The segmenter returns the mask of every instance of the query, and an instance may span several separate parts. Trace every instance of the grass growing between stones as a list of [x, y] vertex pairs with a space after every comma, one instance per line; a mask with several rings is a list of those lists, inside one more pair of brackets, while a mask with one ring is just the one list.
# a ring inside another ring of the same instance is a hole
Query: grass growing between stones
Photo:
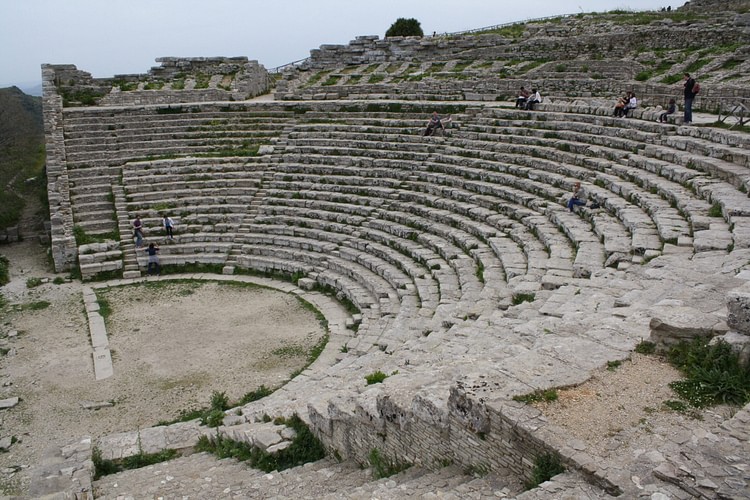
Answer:
[[97, 480], [103, 476], [117, 473], [126, 470], [136, 469], [163, 462], [177, 457], [179, 454], [176, 450], [166, 449], [156, 453], [144, 453], [139, 444], [139, 453], [135, 455], [115, 460], [103, 459], [99, 448], [94, 448], [92, 454], [92, 461], [94, 465], [94, 475], [93, 479]]
[[210, 452], [220, 458], [234, 458], [240, 461], [246, 461], [251, 466], [267, 472], [279, 471], [316, 461], [325, 457], [325, 448], [318, 438], [313, 434], [305, 423], [296, 414], [288, 419], [278, 419], [273, 422], [286, 425], [295, 431], [296, 435], [290, 446], [273, 454], [267, 452], [243, 442], [239, 442], [218, 435], [211, 439], [202, 435], [196, 446], [196, 451]]
[[196, 419], [201, 419], [201, 425], [205, 425], [209, 427], [217, 427], [221, 425], [225, 416], [225, 411], [231, 408], [245, 405], [251, 402], [256, 401], [273, 393], [276, 389], [271, 389], [263, 385], [256, 389], [247, 393], [236, 402], [230, 402], [224, 391], [213, 391], [209, 407], [182, 411], [176, 419], [167, 421], [160, 421], [156, 426], [165, 426], [180, 422], [185, 422]]
[[558, 394], [556, 389], [550, 389], [540, 390], [542, 389], [523, 395], [517, 395], [512, 398], [514, 401], [521, 402], [529, 404], [539, 402], [550, 402], [558, 400]]
[[519, 305], [525, 302], [533, 302], [535, 299], [535, 293], [518, 293], [513, 295], [512, 300], [512, 305]]
[[367, 385], [371, 385], [383, 382], [388, 376], [388, 375], [379, 370], [365, 376], [365, 378]]
[[669, 385], [676, 393], [694, 407], [701, 408], [721, 404], [742, 406], [750, 402], [750, 365], [742, 365], [739, 356], [723, 339], [709, 345], [709, 338], [699, 337], [689, 342], [683, 341], [669, 350], [667, 357], [671, 364], [686, 374], [686, 379], [673, 382]]
[[530, 478], [525, 484], [526, 489], [529, 490], [535, 488], [544, 482], [565, 471], [560, 458], [559, 455], [551, 453], [547, 453], [536, 458], [534, 467]]
[[369, 462], [372, 468], [373, 477], [376, 479], [380, 479], [392, 476], [401, 472], [412, 466], [407, 462], [401, 462], [384, 457], [377, 448], [373, 448], [368, 457]]

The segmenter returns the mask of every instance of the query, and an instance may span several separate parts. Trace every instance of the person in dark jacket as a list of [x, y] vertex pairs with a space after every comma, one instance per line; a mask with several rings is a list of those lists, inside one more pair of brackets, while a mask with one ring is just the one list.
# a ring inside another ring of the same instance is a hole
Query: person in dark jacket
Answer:
[[695, 97], [694, 88], [696, 84], [696, 80], [691, 77], [690, 73], [685, 73], [684, 76], [685, 81], [684, 88], [684, 99], [685, 103], [684, 108], [684, 123], [688, 124], [692, 123], [692, 107], [693, 101]]

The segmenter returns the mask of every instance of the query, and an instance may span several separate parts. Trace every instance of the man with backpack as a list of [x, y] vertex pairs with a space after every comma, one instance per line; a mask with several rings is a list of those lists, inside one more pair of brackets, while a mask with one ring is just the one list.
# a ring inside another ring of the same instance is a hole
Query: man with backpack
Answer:
[[693, 101], [696, 95], [700, 90], [700, 85], [693, 79], [689, 73], [685, 73], [684, 76], [685, 81], [684, 88], [684, 98], [685, 102], [684, 111], [684, 124], [688, 124], [692, 123], [692, 107]]

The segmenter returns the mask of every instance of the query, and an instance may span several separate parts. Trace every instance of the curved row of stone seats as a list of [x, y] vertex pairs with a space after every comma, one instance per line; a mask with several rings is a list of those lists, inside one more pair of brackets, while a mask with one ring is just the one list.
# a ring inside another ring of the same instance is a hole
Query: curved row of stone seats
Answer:
[[[676, 237], [686, 235], [687, 227], [686, 221], [680, 221], [683, 217], [676, 213], [672, 205], [686, 213], [689, 221], [700, 227], [705, 224], [708, 207], [706, 201], [695, 197], [689, 190], [676, 183], [672, 182], [669, 178], [661, 180], [652, 172], [661, 170], [649, 165], [651, 172], [640, 172], [636, 167], [643, 167], [648, 161], [638, 155], [630, 153], [616, 154], [608, 149], [601, 153], [599, 146], [586, 148], [582, 152], [588, 155], [594, 154], [618, 158], [618, 162], [606, 159], [595, 161], [584, 156], [584, 164], [592, 170], [602, 172], [594, 177], [590, 176], [588, 180], [614, 186], [616, 191], [621, 191], [626, 197], [638, 190], [633, 186], [623, 186], [613, 181], [612, 173], [616, 174], [619, 178], [634, 182], [650, 192], [639, 193], [640, 199], [636, 200], [654, 219], [663, 240], [672, 240]], [[544, 139], [533, 139], [538, 141], [534, 149], [536, 154], [546, 156], [561, 155], [561, 153], [542, 146]], [[568, 150], [575, 150], [577, 144], [566, 141], [560, 143]], [[581, 164], [580, 155], [566, 155]], [[557, 139], [562, 135], [555, 132], [552, 138]], [[552, 144], [553, 148], [561, 149], [559, 144]]]
[[343, 218], [347, 207], [340, 204], [292, 200], [285, 204], [283, 197], [286, 191], [269, 189], [269, 197], [279, 196], [272, 205], [261, 207], [258, 222], [266, 226], [258, 229], [275, 233], [303, 235], [309, 238], [329, 242], [341, 257], [361, 261], [374, 272], [388, 278], [388, 274], [400, 277], [398, 281], [390, 280], [392, 285], [400, 295], [417, 292], [421, 314], [430, 317], [440, 304], [457, 302], [460, 283], [451, 266], [456, 265], [447, 260], [433, 248], [427, 246], [417, 238], [415, 230], [405, 227], [398, 227], [394, 224], [384, 227], [373, 224], [378, 215], [374, 211], [372, 217], [355, 226], [329, 221]]
[[[256, 233], [266, 237], [272, 235], [276, 244], [276, 236], [282, 235], [281, 245], [285, 244], [288, 237], [300, 237], [332, 244], [332, 253], [359, 262], [371, 270], [383, 276], [402, 298], [406, 293], [416, 292], [421, 316], [425, 317], [425, 312], [434, 311], [445, 297], [439, 295], [439, 280], [441, 274], [432, 269], [442, 262], [439, 256], [420, 247], [414, 242], [398, 241], [388, 237], [387, 233], [380, 234], [376, 231], [363, 227], [358, 229], [356, 238], [352, 236], [352, 228], [343, 224], [327, 222], [325, 214], [318, 210], [299, 215], [295, 210], [278, 210], [275, 205], [272, 210], [263, 210], [263, 215], [256, 217], [256, 224], [247, 226], [251, 233], [242, 237], [245, 241], [257, 239], [252, 233]], [[404, 260], [402, 252], [417, 256], [417, 260]], [[433, 277], [432, 272], [436, 274], [438, 278]]]
[[[147, 162], [130, 162], [123, 167], [122, 181], [126, 196], [128, 216], [132, 221], [137, 214], [141, 216], [147, 243], [154, 241], [161, 244], [160, 252], [162, 265], [192, 263], [225, 264], [233, 247], [237, 232], [244, 220], [249, 206], [257, 196], [266, 165], [261, 158], [180, 158], [171, 160], [159, 160]], [[163, 215], [169, 215], [175, 223], [174, 238], [167, 238], [162, 225]], [[139, 263], [143, 268], [147, 258], [140, 255]]]
[[65, 136], [66, 164], [69, 174], [75, 223], [91, 233], [103, 233], [115, 229], [112, 215], [114, 208], [111, 201], [111, 185], [117, 181], [120, 174], [119, 168], [127, 162], [143, 158], [194, 155], [217, 155], [221, 157], [252, 154], [256, 145], [276, 141], [295, 114], [288, 108], [277, 106], [249, 106], [245, 103], [204, 103], [177, 107], [149, 106], [102, 108], [65, 108], [66, 130]]
[[[629, 195], [628, 188], [612, 182], [612, 177], [605, 174], [592, 175], [591, 170], [584, 168], [568, 168], [569, 162], [559, 163], [567, 157], [571, 158], [571, 163], [581, 156], [576, 153], [561, 154], [557, 140], [547, 146], [544, 139], [527, 140], [522, 136], [516, 136], [514, 143], [507, 147], [499, 146], [494, 142], [488, 145], [488, 138], [478, 141], [466, 141], [458, 149], [460, 154], [477, 156], [488, 159], [487, 151], [508, 151], [494, 154], [495, 160], [525, 164], [532, 168], [542, 166], [551, 168], [552, 172], [539, 171], [532, 173], [524, 173], [551, 183], [556, 186], [572, 186], [572, 179], [588, 180], [608, 188], [598, 190], [596, 186], [587, 188], [594, 199], [607, 209], [615, 210], [624, 225], [632, 232], [637, 231], [652, 235], [637, 237], [638, 243], [634, 242], [633, 248], [658, 250], [661, 246], [660, 239], [673, 239], [677, 235], [688, 233], [687, 223], [681, 220], [680, 214], [667, 203], [656, 196], [647, 196], [639, 203], [631, 204], [630, 200], [623, 206], [622, 201], [609, 200], [614, 196]], [[555, 200], [565, 201], [570, 191], [569, 187]], [[505, 134], [497, 134], [498, 140], [506, 140], [510, 137]], [[529, 151], [533, 151], [533, 160], [522, 160], [529, 155]], [[539, 158], [550, 160], [551, 164], [538, 161]], [[624, 210], [629, 204], [632, 210]], [[588, 158], [589, 166], [594, 163]], [[609, 171], [605, 164], [603, 170]], [[649, 243], [644, 247], [644, 240]]]
[[[748, 246], [747, 231], [749, 226], [746, 193], [750, 184], [750, 171], [744, 166], [747, 162], [746, 149], [750, 142], [745, 134], [713, 128], [675, 127], [661, 125], [669, 134], [658, 144], [648, 144], [636, 154], [630, 155], [628, 164], [659, 174], [682, 185], [685, 189], [664, 192], [662, 182], [656, 190], [688, 215], [694, 230], [701, 233], [695, 240], [696, 249], [707, 250], [727, 247], [726, 242], [738, 247]], [[706, 217], [705, 207], [708, 202], [719, 205], [727, 224], [723, 225]], [[629, 120], [627, 125], [637, 127], [650, 127], [654, 125], [638, 120]], [[720, 245], [711, 244], [712, 238], [725, 242]], [[582, 112], [590, 111], [589, 107], [581, 107]], [[686, 152], [689, 147], [694, 152]]]
[[[530, 206], [534, 204], [535, 196], [529, 193], [535, 189], [542, 191], [548, 190], [548, 186], [540, 185], [530, 188], [528, 184], [524, 186], [527, 190], [519, 190], [513, 187], [505, 187], [498, 184], [513, 184], [516, 179], [495, 177], [494, 183], [479, 181], [472, 181], [461, 177], [461, 170], [457, 168], [458, 177], [452, 181], [447, 176], [434, 174], [427, 172], [414, 172], [415, 177], [420, 180], [423, 185], [421, 188], [427, 192], [442, 183], [448, 183], [452, 192], [447, 198], [461, 196], [465, 201], [483, 192], [488, 193], [516, 204]], [[361, 155], [368, 151], [372, 156], [381, 155], [374, 145], [378, 141], [357, 141], [356, 144], [363, 145], [368, 144], [372, 145], [370, 149], [353, 151], [345, 145], [346, 138], [341, 139], [342, 147], [330, 144], [334, 141], [330, 137], [319, 139], [308, 139], [294, 141], [294, 151], [304, 153], [306, 158], [313, 154], [325, 154], [332, 155], [354, 153]], [[581, 241], [597, 243], [598, 238], [582, 236]], [[355, 186], [347, 190], [354, 192], [365, 190], [365, 188]], [[562, 192], [558, 189], [552, 197], [559, 197]], [[410, 190], [419, 189], [417, 181], [414, 186], [410, 186]], [[341, 186], [335, 186], [330, 189], [341, 191]], [[483, 175], [492, 177], [493, 173], [484, 173]], [[437, 192], [437, 196], [445, 196], [445, 193]], [[307, 146], [300, 146], [298, 142], [304, 142]], [[468, 185], [474, 192], [466, 191]], [[413, 184], [409, 182], [401, 182], [405, 185]], [[390, 146], [389, 151], [398, 148]], [[542, 200], [537, 199], [536, 203], [542, 203]], [[464, 196], [458, 192], [467, 192]], [[577, 231], [568, 231], [572, 233]]]

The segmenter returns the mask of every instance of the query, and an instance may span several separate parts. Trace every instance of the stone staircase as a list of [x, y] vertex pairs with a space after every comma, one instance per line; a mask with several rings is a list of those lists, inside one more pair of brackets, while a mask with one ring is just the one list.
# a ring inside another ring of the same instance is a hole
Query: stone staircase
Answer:
[[120, 247], [123, 254], [123, 278], [128, 279], [141, 277], [141, 271], [138, 262], [134, 240], [132, 236], [133, 232], [132, 226], [127, 208], [126, 197], [123, 186], [119, 184], [112, 184], [112, 190], [114, 197], [115, 212], [120, 236]]

